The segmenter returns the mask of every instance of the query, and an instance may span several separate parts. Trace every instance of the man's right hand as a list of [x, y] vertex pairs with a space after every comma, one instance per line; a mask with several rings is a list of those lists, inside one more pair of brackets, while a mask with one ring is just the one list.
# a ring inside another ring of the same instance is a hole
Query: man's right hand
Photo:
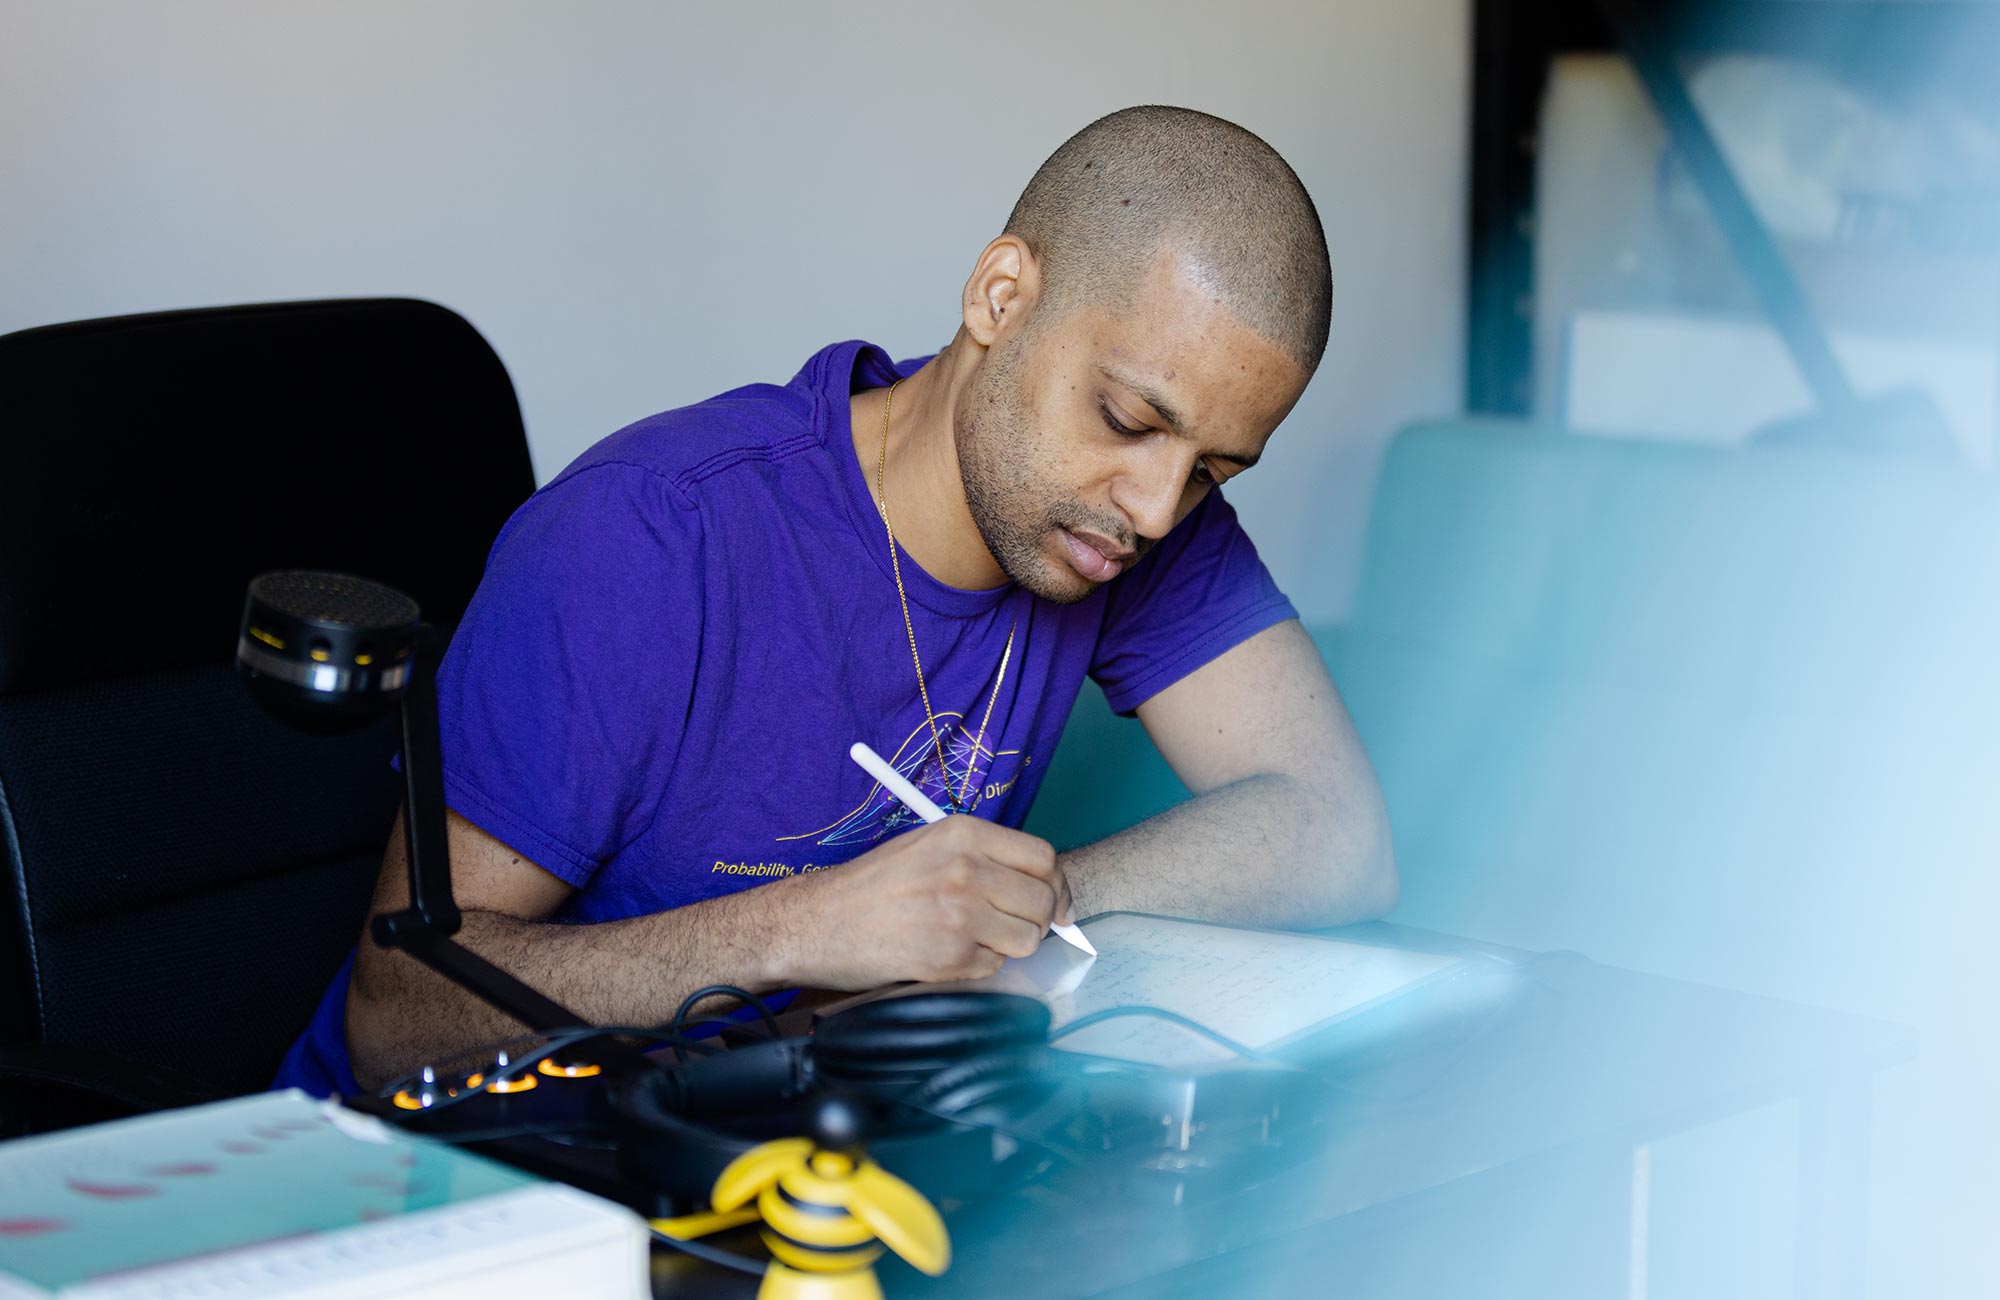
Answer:
[[902, 980], [939, 981], [984, 977], [997, 971], [1005, 958], [1032, 954], [1055, 919], [1069, 920], [1071, 901], [1067, 882], [1050, 843], [1017, 830], [962, 814], [908, 831], [841, 866], [766, 887], [769, 903], [780, 904], [776, 958], [785, 969], [779, 978], [803, 986], [859, 991]]
[[[581, 926], [551, 921], [573, 888], [454, 812], [447, 818], [453, 883], [465, 919], [459, 941], [591, 1021], [602, 1024], [660, 1023], [670, 1016], [689, 990], [720, 982], [761, 994], [793, 986], [860, 991], [903, 980], [939, 981], [991, 974], [1007, 956], [1033, 952], [1052, 916], [1071, 907], [1068, 885], [1046, 841], [964, 815], [912, 830], [843, 865], [657, 913]], [[367, 1087], [423, 1063], [521, 1032], [518, 1024], [401, 953], [378, 948], [364, 935], [348, 997], [346, 1029], [357, 1077]], [[385, 857], [372, 912], [407, 906], [404, 840], [395, 833]]]

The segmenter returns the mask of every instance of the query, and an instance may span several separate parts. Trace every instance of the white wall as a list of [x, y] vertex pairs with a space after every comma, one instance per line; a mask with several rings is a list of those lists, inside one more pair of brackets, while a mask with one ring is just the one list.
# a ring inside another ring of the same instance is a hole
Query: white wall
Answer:
[[1320, 206], [1335, 261], [1336, 315], [1328, 358], [1261, 469], [1231, 490], [1277, 575], [1311, 621], [1345, 614], [1377, 453], [1398, 422], [1461, 404], [1468, 0], [1073, 4], [1031, 0], [1001, 6], [478, 2], [271, 4], [264, 0], [0, 0], [0, 331], [101, 315], [230, 302], [376, 294], [428, 297], [465, 314], [497, 348], [517, 383], [541, 479], [626, 421], [748, 381], [785, 379], [822, 343], [862, 335], [908, 355], [948, 341], [964, 276], [1036, 165], [1071, 132], [1103, 112], [1137, 102], [1185, 103], [1234, 119], [1266, 136], [1292, 162]]

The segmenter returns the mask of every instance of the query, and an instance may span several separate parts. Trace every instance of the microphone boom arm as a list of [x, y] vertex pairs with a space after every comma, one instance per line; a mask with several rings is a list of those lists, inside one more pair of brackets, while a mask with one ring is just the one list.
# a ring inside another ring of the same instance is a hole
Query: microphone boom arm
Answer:
[[401, 705], [405, 794], [404, 829], [411, 905], [403, 910], [376, 916], [369, 927], [372, 938], [381, 947], [401, 950], [535, 1030], [547, 1033], [587, 1026], [589, 1022], [451, 939], [463, 921], [452, 894], [447, 839], [446, 809], [434, 677], [442, 639], [433, 625], [424, 622], [417, 629], [409, 680]]

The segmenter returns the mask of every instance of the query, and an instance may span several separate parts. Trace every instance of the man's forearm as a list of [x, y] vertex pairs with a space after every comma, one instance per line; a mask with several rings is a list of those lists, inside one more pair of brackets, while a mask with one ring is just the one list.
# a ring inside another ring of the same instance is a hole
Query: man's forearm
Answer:
[[1382, 916], [1397, 902], [1396, 876], [1386, 821], [1377, 803], [1350, 807], [1288, 776], [1266, 775], [1247, 778], [1205, 793], [1112, 836], [1061, 855], [1079, 917], [1107, 911], [1132, 910], [1231, 923], [1308, 928], [1342, 924]]
[[[774, 897], [761, 888], [652, 915], [590, 925], [530, 921], [494, 912], [467, 911], [456, 940], [593, 1024], [654, 1026], [671, 1018], [686, 993], [709, 984], [730, 984], [760, 995], [787, 986], [772, 962], [772, 927], [784, 924]], [[370, 1087], [427, 1062], [449, 1063], [456, 1053], [530, 1032], [517, 1021], [403, 953], [379, 950], [362, 952], [348, 1001], [347, 1028], [350, 1054], [358, 1082]]]

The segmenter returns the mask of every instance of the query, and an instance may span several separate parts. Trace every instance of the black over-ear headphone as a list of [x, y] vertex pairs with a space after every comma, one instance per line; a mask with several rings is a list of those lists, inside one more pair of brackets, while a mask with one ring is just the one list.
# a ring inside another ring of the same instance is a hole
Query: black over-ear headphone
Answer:
[[664, 1072], [634, 1073], [611, 1091], [612, 1118], [623, 1170], [644, 1185], [660, 1189], [679, 1209], [704, 1201], [724, 1165], [762, 1141], [798, 1133], [813, 1101], [832, 1092], [857, 1101], [869, 1128], [868, 1143], [873, 1159], [930, 1196], [962, 1197], [989, 1190], [1000, 1174], [992, 1131], [1014, 1117], [1045, 1112], [1059, 1084], [1046, 1069], [1051, 1011], [1035, 998], [996, 993], [932, 992], [889, 997], [854, 1006], [820, 1019], [811, 1036], [747, 1044]]

